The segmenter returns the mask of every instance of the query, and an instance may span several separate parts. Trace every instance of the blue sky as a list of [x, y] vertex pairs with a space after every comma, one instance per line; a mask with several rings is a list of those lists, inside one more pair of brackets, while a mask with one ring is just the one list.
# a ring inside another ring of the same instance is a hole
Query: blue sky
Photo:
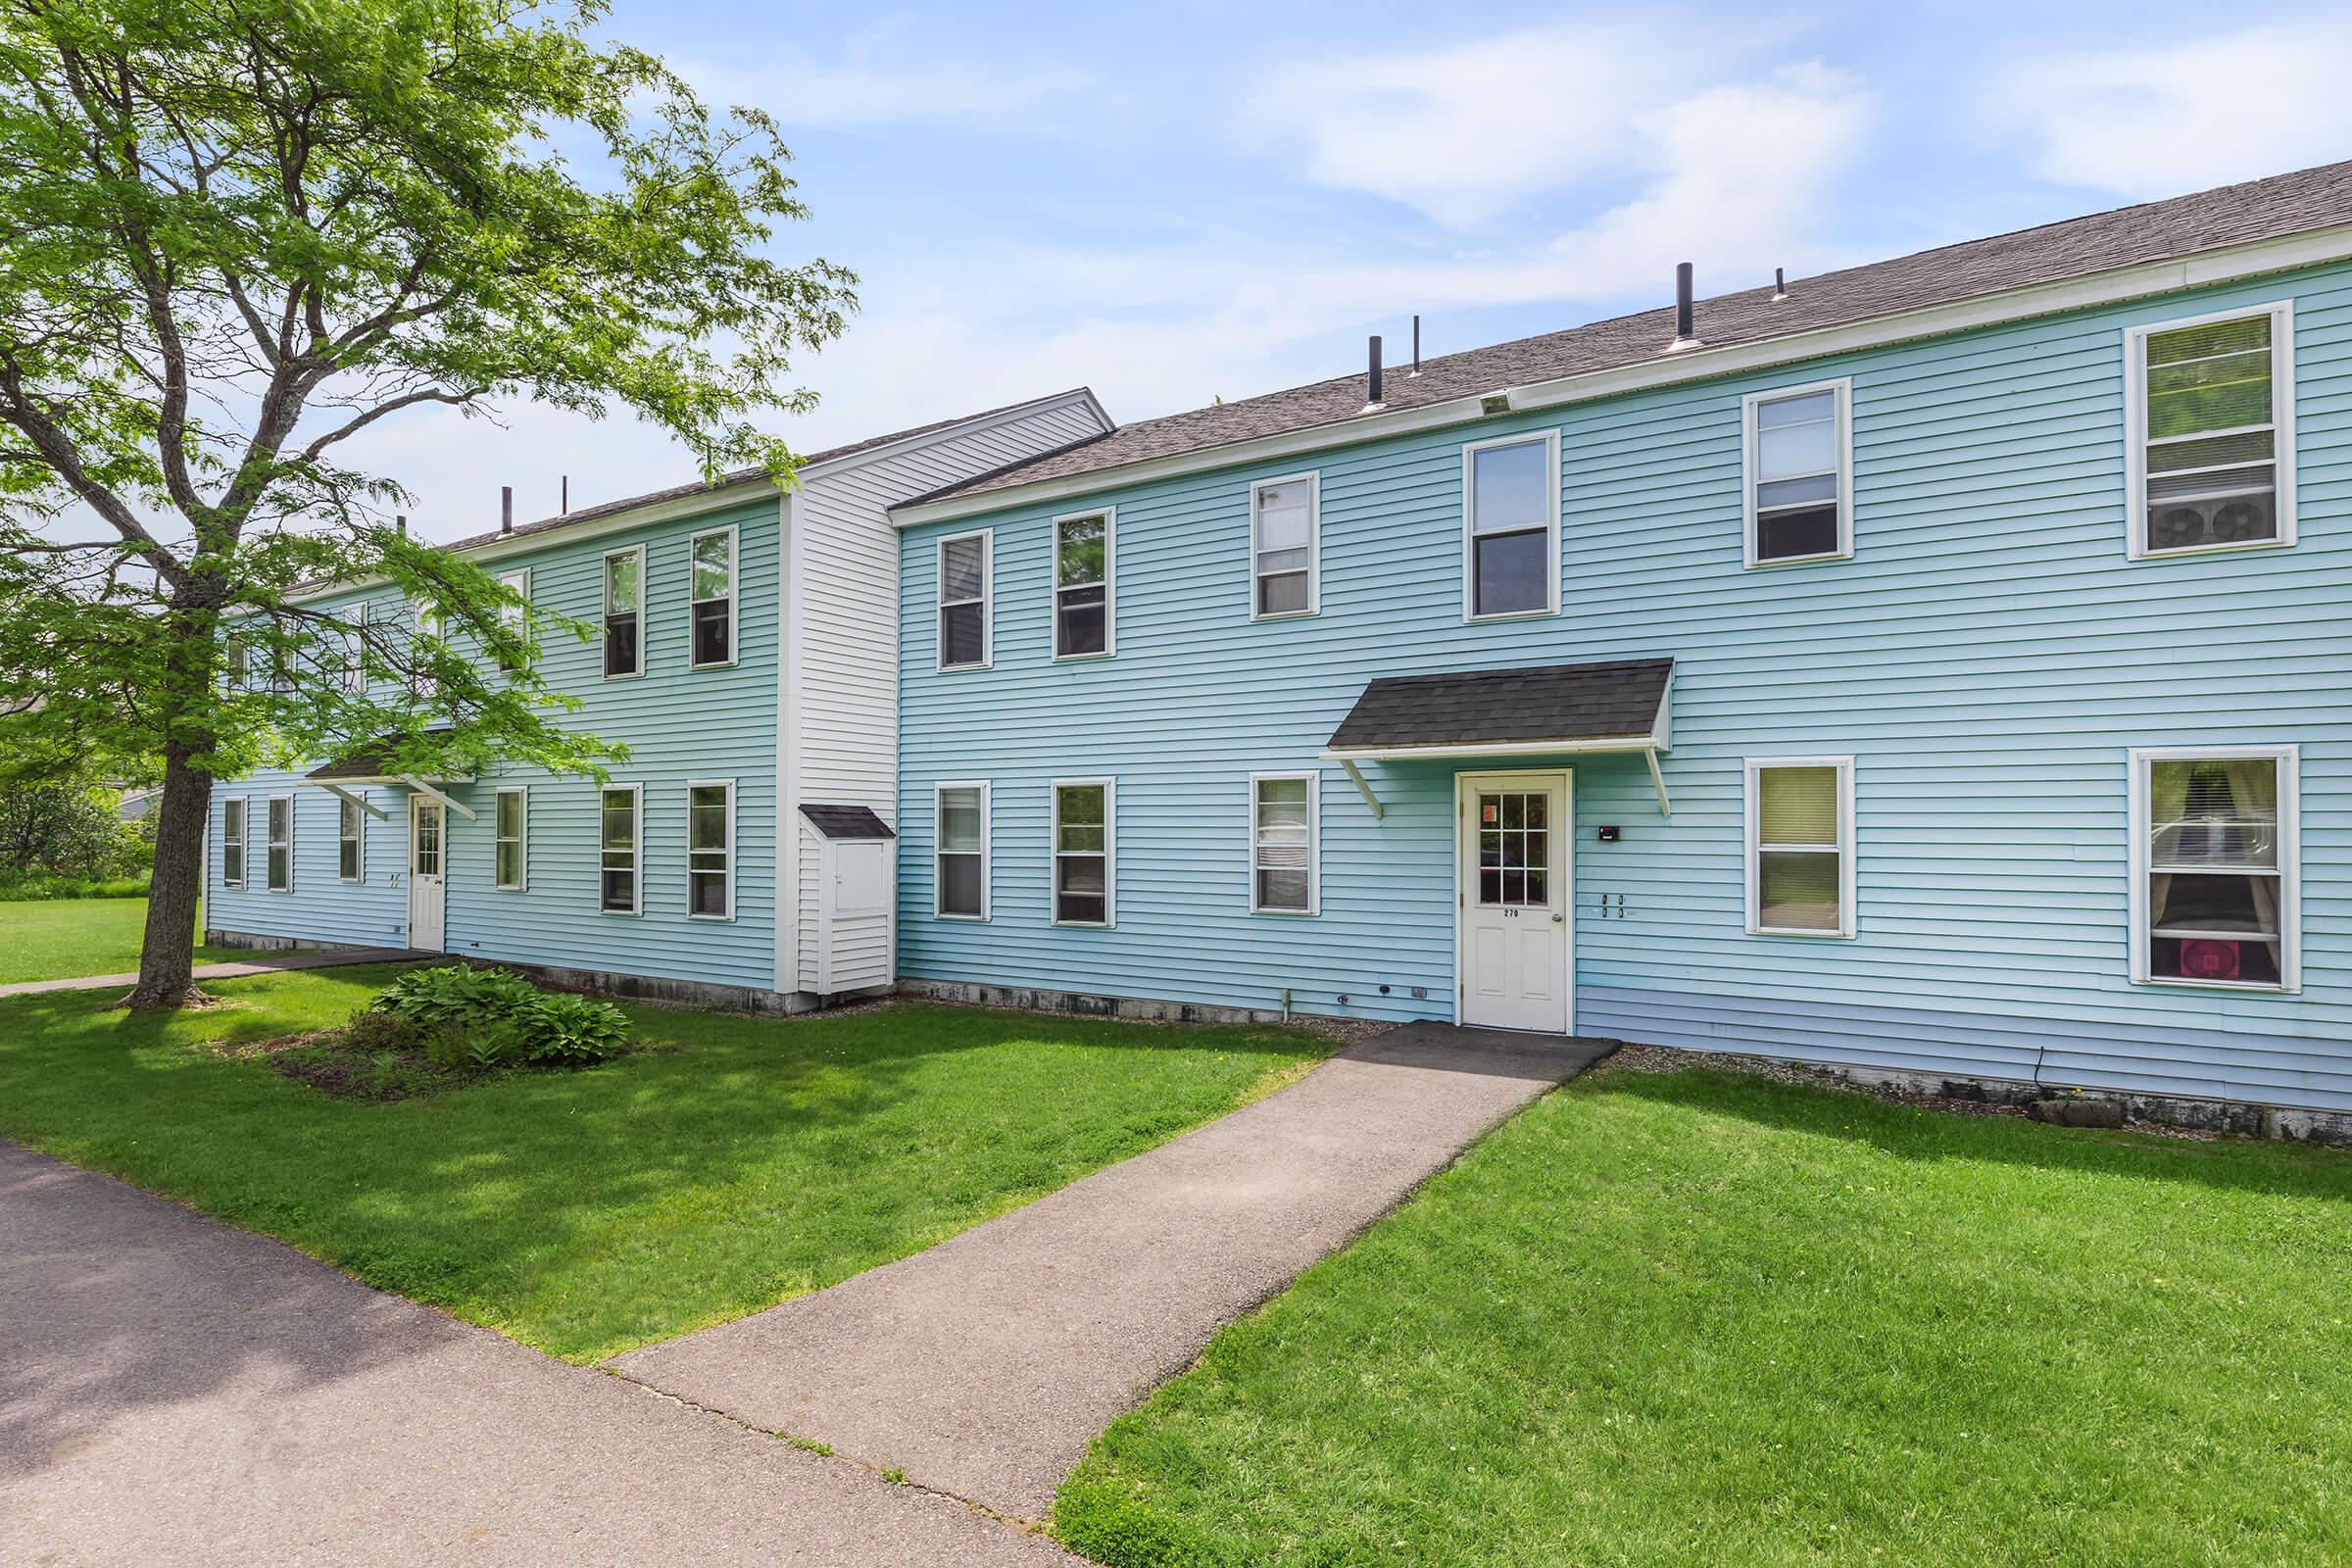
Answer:
[[[1204, 4], [861, 9], [788, 4], [719, 7], [618, 0], [604, 30], [662, 54], [714, 101], [758, 104], [784, 122], [814, 220], [779, 235], [780, 255], [823, 255], [862, 273], [863, 308], [843, 342], [798, 367], [823, 404], [779, 427], [802, 451], [1087, 382], [1122, 422], [1352, 369], [1376, 330], [1400, 358], [1415, 311], [1433, 356], [1663, 303], [1676, 260], [1694, 261], [1702, 294], [1792, 275], [2352, 155], [2352, 17], [2339, 9], [2136, 5], [1855, 4], [1803, 8]], [[435, 416], [387, 430], [367, 455], [417, 493], [419, 530], [446, 539], [494, 523], [499, 484], [514, 484], [521, 516], [551, 513], [564, 472], [576, 506], [676, 482], [692, 472], [686, 455], [626, 417], [595, 423], [525, 407], [508, 410], [506, 429]]]

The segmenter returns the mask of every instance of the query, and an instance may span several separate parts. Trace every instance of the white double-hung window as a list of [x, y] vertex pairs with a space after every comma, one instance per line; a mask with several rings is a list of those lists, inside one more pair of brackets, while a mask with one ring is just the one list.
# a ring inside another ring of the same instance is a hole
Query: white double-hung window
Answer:
[[645, 582], [645, 550], [642, 545], [606, 554], [603, 565], [603, 673], [606, 678], [635, 677], [643, 672], [642, 611]]
[[527, 787], [499, 788], [494, 797], [494, 880], [496, 889], [502, 891], [524, 891], [527, 883]]
[[246, 801], [240, 798], [230, 798], [223, 801], [221, 873], [223, 887], [242, 888], [245, 883], [246, 823]]
[[989, 918], [990, 866], [989, 846], [990, 787], [986, 781], [957, 781], [938, 783], [935, 790], [935, 914], [942, 918], [985, 920]]
[[1257, 619], [1317, 613], [1319, 606], [1319, 474], [1310, 473], [1257, 482], [1251, 486], [1252, 615]]
[[1557, 432], [1470, 443], [1463, 448], [1464, 522], [1464, 615], [1469, 619], [1556, 612], [1559, 582], [1560, 460]]
[[643, 906], [640, 870], [642, 841], [640, 785], [610, 786], [600, 790], [600, 908], [606, 912], [637, 914]]
[[1753, 934], [1851, 937], [1854, 933], [1855, 854], [1851, 757], [1750, 759], [1745, 765], [1746, 873], [1746, 929]]
[[2132, 834], [2132, 977], [2134, 981], [2293, 991], [2299, 988], [2298, 750], [2292, 746], [2138, 749], [2130, 755]]
[[2279, 304], [2130, 329], [2127, 335], [2127, 424], [2132, 558], [2293, 542], [2294, 523], [2292, 315], [2290, 305]]
[[291, 891], [293, 841], [293, 799], [289, 796], [274, 796], [268, 799], [266, 817], [266, 888], [272, 893]]
[[338, 797], [338, 876], [341, 881], [355, 883], [365, 881], [364, 839], [365, 811], [359, 799]]
[[688, 785], [688, 889], [690, 917], [710, 919], [733, 919], [733, 861], [735, 857], [734, 783], [729, 781], [695, 781]]
[[1743, 399], [1745, 564], [1750, 566], [1844, 558], [1852, 554], [1850, 382], [1843, 379], [1748, 395]]
[[1114, 808], [1115, 785], [1108, 779], [1057, 780], [1049, 786], [1052, 799], [1052, 920], [1060, 925], [1108, 926], [1114, 923], [1115, 852]]
[[986, 667], [992, 661], [990, 602], [993, 565], [993, 532], [984, 530], [940, 540], [938, 547], [938, 592], [937, 667], [942, 670]]
[[736, 564], [737, 532], [732, 526], [694, 535], [690, 542], [690, 668], [725, 666], [735, 662], [736, 628]]
[[1318, 851], [1319, 776], [1310, 773], [1253, 774], [1251, 781], [1251, 910], [1260, 913], [1313, 914], [1318, 910]]
[[1112, 601], [1114, 533], [1114, 516], [1108, 510], [1055, 518], [1054, 525], [1054, 658], [1061, 659], [1102, 656], [1113, 652], [1115, 608]]

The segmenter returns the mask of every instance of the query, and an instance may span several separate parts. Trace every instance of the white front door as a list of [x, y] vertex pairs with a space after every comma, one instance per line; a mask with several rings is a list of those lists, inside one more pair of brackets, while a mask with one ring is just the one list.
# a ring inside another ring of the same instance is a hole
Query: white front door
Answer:
[[411, 796], [409, 919], [409, 949], [437, 952], [445, 948], [445, 808], [441, 803], [420, 795]]
[[1570, 774], [1555, 772], [1458, 774], [1457, 940], [1461, 1024], [1558, 1033], [1571, 1033], [1572, 838]]

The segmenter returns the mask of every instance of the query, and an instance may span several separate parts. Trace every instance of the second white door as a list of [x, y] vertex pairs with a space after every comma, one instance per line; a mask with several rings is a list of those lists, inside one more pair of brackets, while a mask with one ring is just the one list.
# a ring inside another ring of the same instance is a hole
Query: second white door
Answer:
[[1458, 855], [1457, 959], [1460, 977], [1460, 1020], [1463, 1024], [1556, 1033], [1571, 1033], [1572, 841], [1570, 775], [1564, 772], [1461, 775], [1457, 779]]
[[441, 952], [445, 944], [445, 809], [441, 802], [419, 795], [411, 797], [411, 849], [408, 948], [416, 951]]

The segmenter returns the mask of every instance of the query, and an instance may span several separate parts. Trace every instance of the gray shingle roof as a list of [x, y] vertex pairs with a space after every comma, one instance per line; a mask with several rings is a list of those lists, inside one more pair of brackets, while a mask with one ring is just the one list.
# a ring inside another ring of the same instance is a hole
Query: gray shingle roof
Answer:
[[[308, 782], [329, 783], [374, 779], [391, 776], [392, 753], [403, 737], [394, 735], [379, 738], [311, 771], [305, 776]], [[426, 735], [446, 734], [450, 731], [445, 725], [422, 731]]]
[[[1698, 300], [1695, 332], [1710, 348], [1764, 340], [2008, 290], [2352, 221], [2352, 161], [2024, 229], [1790, 281], [1787, 299], [1775, 302], [1769, 286]], [[975, 494], [1337, 423], [1363, 413], [1367, 387], [1360, 368], [1344, 376], [1270, 394], [1129, 424], [1102, 437], [982, 476], [919, 500]], [[1658, 359], [1673, 336], [1673, 310], [1668, 307], [1427, 361], [1416, 378], [1397, 366], [1385, 375], [1383, 407], [1390, 412]]]
[[1587, 741], [1647, 736], [1654, 728], [1674, 661], [1658, 659], [1379, 678], [1370, 682], [1327, 744], [1332, 751], [1371, 751], [1409, 747]]
[[837, 840], [863, 839], [889, 839], [896, 836], [871, 808], [861, 806], [827, 804], [803, 804], [799, 810], [825, 838]]

